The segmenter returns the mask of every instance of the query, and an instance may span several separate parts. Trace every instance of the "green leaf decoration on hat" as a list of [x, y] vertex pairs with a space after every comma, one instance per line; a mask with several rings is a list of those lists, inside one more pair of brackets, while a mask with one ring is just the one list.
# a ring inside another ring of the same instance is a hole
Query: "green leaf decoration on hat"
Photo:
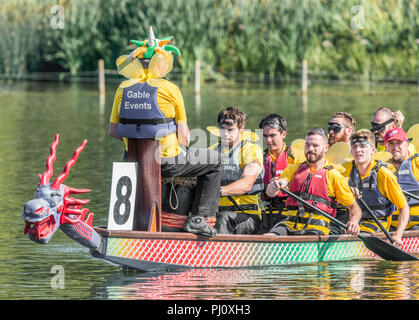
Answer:
[[[139, 46], [128, 55], [124, 55], [118, 58], [116, 62], [119, 73], [130, 79], [140, 79], [161, 78], [163, 77], [172, 70], [173, 62], [172, 52], [175, 53], [181, 60], [181, 54], [178, 48], [170, 44], [173, 38], [172, 36], [161, 39], [155, 38], [151, 25], [149, 28], [149, 38], [143, 41], [135, 40], [130, 40], [130, 44], [132, 43]], [[134, 58], [142, 58], [151, 59], [148, 68], [148, 72], [145, 72], [140, 60]]]
[[166, 51], [173, 52], [181, 59], [181, 55], [180, 50], [176, 47], [169, 44], [173, 40], [172, 36], [161, 39], [155, 38], [153, 30], [151, 26], [149, 26], [149, 38], [145, 40], [141, 41], [137, 40], [130, 40], [130, 43], [132, 43], [143, 49], [138, 54], [138, 58], [144, 58], [151, 59], [155, 53], [162, 49]]

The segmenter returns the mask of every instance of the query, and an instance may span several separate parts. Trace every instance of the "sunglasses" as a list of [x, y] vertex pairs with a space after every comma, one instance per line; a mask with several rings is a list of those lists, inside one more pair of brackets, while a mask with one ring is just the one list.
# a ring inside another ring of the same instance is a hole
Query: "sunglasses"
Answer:
[[237, 123], [234, 119], [233, 119], [223, 118], [225, 119], [221, 119], [219, 124], [220, 126], [224, 124], [230, 126], [231, 126]]
[[379, 123], [371, 122], [371, 128], [372, 126], [371, 131], [374, 132], [384, 132], [386, 129], [386, 125], [383, 125]]
[[357, 143], [358, 143], [363, 146], [365, 146], [369, 144], [371, 147], [372, 145], [368, 139], [367, 137], [361, 136], [359, 137], [357, 137], [351, 140], [351, 146], [353, 146]]
[[330, 122], [328, 124], [327, 130], [328, 128], [328, 132], [332, 131], [337, 134], [338, 133], [343, 129], [341, 128], [349, 128], [345, 126], [340, 125], [342, 124]]

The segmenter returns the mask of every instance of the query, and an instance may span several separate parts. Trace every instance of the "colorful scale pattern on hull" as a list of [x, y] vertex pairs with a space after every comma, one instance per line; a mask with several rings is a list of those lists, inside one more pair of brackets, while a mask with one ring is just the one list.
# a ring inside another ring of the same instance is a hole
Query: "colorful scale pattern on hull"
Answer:
[[360, 241], [291, 243], [269, 242], [258, 243], [246, 242], [225, 242], [174, 240], [136, 239], [108, 238], [107, 255], [132, 260], [150, 262], [166, 265], [189, 267], [245, 267], [272, 266], [284, 264], [305, 263], [354, 259], [374, 256]]
[[[377, 258], [375, 254], [368, 250], [362, 242], [358, 240], [334, 241], [299, 242], [256, 242], [222, 241], [177, 240], [157, 239], [144, 239], [109, 237], [107, 241], [106, 260], [116, 260], [123, 264], [133, 267], [138, 263], [138, 269], [151, 270], [143, 265], [152, 264], [151, 269], [173, 267], [213, 268], [218, 267], [252, 267], [275, 266], [287, 264], [309, 263]], [[411, 253], [419, 253], [419, 237], [409, 237], [404, 239], [402, 250]], [[130, 261], [126, 263], [120, 261]]]

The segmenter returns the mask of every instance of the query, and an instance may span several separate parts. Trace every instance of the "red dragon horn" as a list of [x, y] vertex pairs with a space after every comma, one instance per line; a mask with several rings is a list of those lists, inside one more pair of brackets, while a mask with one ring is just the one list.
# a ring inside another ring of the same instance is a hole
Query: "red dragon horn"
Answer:
[[46, 185], [50, 182], [49, 181], [53, 174], [53, 163], [56, 159], [56, 148], [59, 142], [59, 134], [57, 134], [56, 133], [54, 142], [51, 144], [50, 149], [50, 155], [46, 160], [46, 171], [41, 175], [39, 175], [40, 183], [40, 185]]
[[60, 190], [59, 189], [61, 185], [67, 177], [71, 168], [74, 166], [77, 161], [79, 154], [81, 153], [85, 146], [87, 142], [86, 138], [82, 143], [75, 151], [72, 157], [66, 164], [63, 171], [55, 180], [51, 186], [51, 187], [56, 190]]

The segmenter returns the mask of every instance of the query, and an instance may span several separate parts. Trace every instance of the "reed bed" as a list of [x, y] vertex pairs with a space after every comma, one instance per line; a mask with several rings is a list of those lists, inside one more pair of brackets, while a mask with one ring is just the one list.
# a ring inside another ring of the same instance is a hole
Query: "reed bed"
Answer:
[[[187, 77], [193, 77], [194, 61], [200, 59], [206, 78], [217, 74], [232, 75], [246, 73], [256, 74], [259, 78], [294, 77], [300, 73], [302, 60], [307, 59], [311, 78], [340, 79], [385, 80], [398, 79], [411, 81], [417, 79], [419, 66], [419, 0], [350, 0], [346, 1], [314, 0], [94, 0], [85, 1], [80, 0], [1, 0], [0, 9], [0, 73], [16, 76], [29, 72], [66, 71], [74, 75], [84, 71], [97, 70], [97, 59], [104, 59], [106, 69], [115, 69], [115, 61], [118, 56], [129, 52], [128, 43], [130, 39], [146, 39], [148, 32], [148, 25], [152, 25], [157, 38], [174, 34], [176, 45], [182, 50], [181, 64], [175, 63], [175, 69]], [[58, 4], [63, 10], [63, 27], [54, 26], [60, 16], [50, 10]]]

